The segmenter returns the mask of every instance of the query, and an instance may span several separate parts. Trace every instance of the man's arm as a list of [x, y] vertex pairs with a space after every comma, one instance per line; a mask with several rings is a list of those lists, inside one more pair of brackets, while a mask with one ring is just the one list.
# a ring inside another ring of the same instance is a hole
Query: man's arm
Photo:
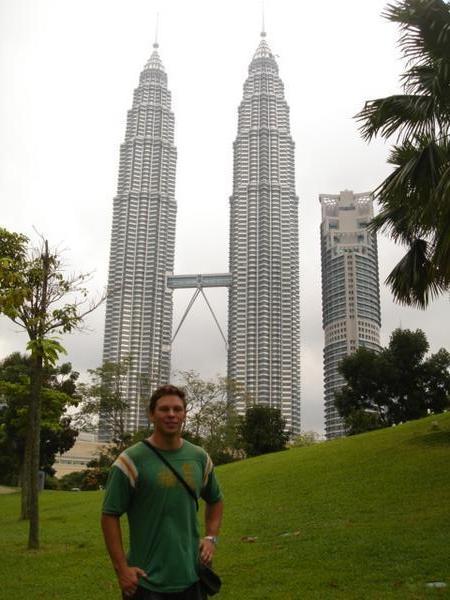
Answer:
[[129, 567], [123, 547], [120, 522], [120, 518], [114, 515], [102, 514], [101, 522], [103, 534], [106, 546], [119, 581], [119, 585], [123, 593], [127, 596], [132, 596], [136, 591], [140, 577], [146, 577], [147, 575], [143, 570], [137, 567]]
[[[206, 503], [205, 512], [205, 531], [206, 536], [217, 536], [219, 535], [223, 512], [223, 501], [219, 500], [218, 502], [211, 504]], [[205, 563], [211, 563], [215, 552], [215, 545], [211, 540], [203, 539], [201, 540], [200, 551], [200, 560]]]

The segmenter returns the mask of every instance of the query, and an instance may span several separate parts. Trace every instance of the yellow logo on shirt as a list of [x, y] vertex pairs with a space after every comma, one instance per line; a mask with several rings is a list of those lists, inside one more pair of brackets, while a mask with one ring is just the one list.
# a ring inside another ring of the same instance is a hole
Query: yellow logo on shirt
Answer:
[[[166, 488], [170, 488], [182, 485], [173, 473], [167, 467], [163, 467], [158, 474], [158, 482], [161, 487]], [[191, 488], [195, 489], [195, 483], [193, 465], [189, 463], [184, 463], [181, 468], [181, 473], [180, 473], [186, 482]]]
[[169, 488], [177, 486], [178, 481], [174, 474], [167, 468], [163, 467], [159, 472], [158, 477], [158, 482], [161, 487], [165, 488]]

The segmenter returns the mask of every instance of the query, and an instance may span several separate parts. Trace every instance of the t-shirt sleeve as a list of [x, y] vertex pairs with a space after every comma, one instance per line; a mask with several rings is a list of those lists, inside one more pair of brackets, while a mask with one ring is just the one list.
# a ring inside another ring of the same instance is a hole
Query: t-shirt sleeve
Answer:
[[137, 477], [131, 467], [135, 467], [132, 461], [124, 453], [113, 463], [108, 477], [102, 509], [103, 514], [115, 515], [119, 516], [126, 512], [131, 501]]
[[223, 499], [223, 497], [218, 480], [217, 480], [213, 464], [208, 454], [205, 468], [203, 485], [200, 496], [205, 502], [209, 504], [213, 504]]

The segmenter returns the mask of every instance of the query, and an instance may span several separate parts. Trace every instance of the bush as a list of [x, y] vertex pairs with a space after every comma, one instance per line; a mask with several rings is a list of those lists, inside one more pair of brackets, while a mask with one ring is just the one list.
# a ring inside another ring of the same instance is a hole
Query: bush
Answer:
[[67, 474], [62, 477], [59, 482], [59, 489], [64, 490], [70, 490], [73, 488], [82, 488], [82, 484], [85, 474], [84, 470], [79, 472], [75, 472]]
[[47, 475], [46, 476], [45, 478], [44, 489], [55, 490], [59, 489], [60, 483], [60, 482], [56, 477]]
[[285, 430], [286, 423], [279, 409], [269, 407], [262, 405], [255, 405], [247, 410], [239, 425], [239, 432], [241, 444], [246, 453], [249, 457], [278, 451], [285, 450], [289, 435]]
[[289, 441], [288, 446], [293, 448], [296, 447], [307, 447], [317, 443], [320, 441], [320, 436], [317, 432], [313, 431], [308, 431], [296, 436], [295, 436]]

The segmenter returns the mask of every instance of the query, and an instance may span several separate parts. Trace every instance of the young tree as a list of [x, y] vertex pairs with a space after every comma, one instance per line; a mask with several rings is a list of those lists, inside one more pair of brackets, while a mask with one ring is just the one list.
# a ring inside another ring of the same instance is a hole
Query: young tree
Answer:
[[102, 420], [103, 426], [110, 432], [112, 445], [116, 448], [117, 455], [125, 449], [131, 440], [131, 434], [127, 431], [125, 418], [128, 405], [126, 394], [126, 385], [127, 377], [131, 364], [131, 357], [127, 357], [118, 363], [106, 361], [103, 365], [95, 369], [88, 370], [91, 380], [90, 384], [80, 384], [79, 389], [83, 399], [80, 410], [77, 416], [79, 427], [85, 430], [92, 430], [96, 428], [99, 416]]
[[197, 372], [191, 370], [177, 373], [181, 380], [181, 385], [186, 392], [187, 404], [187, 422], [186, 427], [193, 438], [199, 441], [205, 438], [207, 434], [207, 424], [208, 414], [211, 415], [212, 410], [218, 400], [222, 398], [222, 391], [218, 383], [201, 379]]
[[60, 256], [57, 251], [50, 251], [47, 240], [43, 240], [39, 248], [32, 248], [25, 236], [0, 228], [0, 314], [4, 314], [16, 325], [24, 329], [29, 339], [27, 347], [31, 354], [30, 395], [24, 466], [23, 493], [29, 491], [30, 521], [28, 547], [33, 550], [39, 547], [38, 477], [41, 417], [41, 393], [45, 368], [56, 364], [59, 355], [65, 351], [55, 336], [73, 331], [82, 325], [84, 317], [95, 309], [101, 301], [93, 303], [88, 301], [88, 295], [85, 286], [87, 275], [67, 275]]
[[208, 381], [202, 380], [197, 372], [191, 370], [178, 373], [181, 380], [181, 385], [187, 393], [187, 415], [186, 430], [183, 436], [196, 444], [201, 444], [207, 451], [215, 464], [221, 464], [235, 460], [241, 455], [237, 440], [237, 430], [239, 419], [229, 393], [231, 382], [226, 378], [220, 377], [215, 381]]
[[289, 434], [285, 429], [286, 422], [281, 415], [281, 410], [261, 405], [254, 405], [246, 410], [245, 417], [242, 418], [239, 427], [239, 432], [244, 450], [247, 456], [254, 456], [286, 449], [286, 445], [289, 438]]
[[370, 140], [377, 135], [387, 139], [396, 133], [398, 141], [387, 161], [396, 168], [380, 185], [375, 193], [382, 210], [372, 222], [374, 231], [387, 230], [395, 241], [406, 246], [409, 250], [392, 271], [387, 280], [397, 301], [425, 308], [433, 297], [450, 289], [450, 92], [450, 4], [442, 0], [401, 0], [387, 6], [384, 16], [391, 21], [399, 23], [402, 33], [399, 43], [408, 67], [402, 77], [404, 93], [367, 102], [356, 118], [360, 121], [363, 139]]

